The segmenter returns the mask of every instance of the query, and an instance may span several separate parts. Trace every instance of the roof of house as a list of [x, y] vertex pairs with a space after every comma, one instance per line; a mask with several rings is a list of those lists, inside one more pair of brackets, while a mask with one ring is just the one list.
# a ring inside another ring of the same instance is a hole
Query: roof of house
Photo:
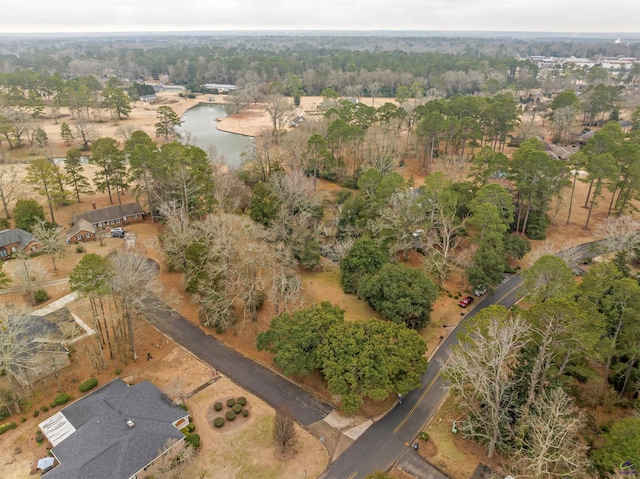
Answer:
[[113, 206], [97, 209], [92, 209], [74, 216], [74, 224], [78, 224], [81, 219], [84, 219], [93, 224], [107, 222], [113, 220], [120, 219], [126, 216], [140, 215], [145, 213], [138, 202]]
[[67, 239], [71, 238], [77, 234], [81, 231], [85, 231], [95, 233], [95, 229], [92, 223], [83, 218], [79, 218], [75, 225], [66, 232]]
[[7, 229], [0, 231], [0, 248], [12, 244], [19, 243], [20, 247], [24, 248], [31, 242], [37, 241], [33, 234], [27, 231], [20, 229]]
[[188, 415], [183, 409], [175, 405], [158, 389], [147, 381], [130, 386], [118, 378], [60, 411], [63, 417], [57, 417], [48, 435], [46, 421], [40, 425], [48, 438], [61, 430], [66, 432], [66, 437], [58, 437], [57, 445], [51, 451], [61, 464], [42, 476], [47, 479], [127, 479], [153, 461], [164, 450], [185, 437], [173, 424]]

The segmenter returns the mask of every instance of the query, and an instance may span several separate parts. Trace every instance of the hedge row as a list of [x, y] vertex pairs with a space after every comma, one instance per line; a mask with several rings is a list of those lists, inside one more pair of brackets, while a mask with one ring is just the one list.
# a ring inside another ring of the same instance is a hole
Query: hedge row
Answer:
[[0, 434], [3, 434], [9, 430], [17, 428], [17, 424], [14, 422], [10, 422], [8, 423], [7, 423], [0, 425]]
[[85, 392], [90, 390], [98, 385], [98, 380], [95, 378], [91, 378], [79, 384], [79, 389], [81, 392]]

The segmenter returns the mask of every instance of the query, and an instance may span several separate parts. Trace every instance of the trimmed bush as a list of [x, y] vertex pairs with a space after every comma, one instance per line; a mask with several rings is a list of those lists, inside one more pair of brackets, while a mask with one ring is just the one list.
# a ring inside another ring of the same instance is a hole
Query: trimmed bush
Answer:
[[189, 432], [192, 433], [195, 431], [196, 427], [194, 423], [189, 423], [187, 427]]
[[71, 398], [68, 393], [62, 393], [55, 398], [54, 401], [56, 405], [63, 405], [67, 403]]
[[3, 406], [1, 407], [0, 408], [0, 420], [2, 420], [6, 418], [11, 416], [11, 414], [8, 409], [4, 406]]
[[44, 437], [40, 429], [36, 430], [35, 439], [38, 444], [40, 444], [44, 441]]
[[49, 295], [48, 294], [45, 290], [41, 289], [34, 291], [34, 301], [36, 305], [44, 302], [48, 300], [49, 299]]
[[21, 416], [20, 418], [20, 422], [26, 422], [27, 419], [25, 418], [27, 417]]
[[91, 378], [79, 384], [79, 389], [81, 392], [85, 392], [90, 390], [98, 385], [98, 380], [95, 378]]
[[236, 403], [232, 408], [233, 412], [237, 413], [235, 414], [240, 414], [243, 409], [243, 406], [239, 404]]
[[247, 402], [246, 398], [244, 397], [238, 397], [236, 401], [236, 402], [242, 406], [245, 406]]
[[216, 417], [213, 422], [214, 426], [218, 428], [222, 427], [224, 425], [225, 421], [226, 420], [222, 417]]
[[418, 438], [423, 441], [428, 441], [429, 439], [429, 434], [423, 431], [419, 433]]
[[45, 412], [47, 412], [49, 410], [49, 406], [45, 405], [44, 405], [40, 407], [40, 411]]
[[56, 407], [57, 405], [58, 404], [54, 401], [52, 401], [51, 403], [50, 401], [49, 408], [53, 408], [52, 409]]
[[223, 404], [220, 402], [216, 402], [214, 405], [215, 412], [216, 411], [221, 411], [223, 407]]
[[233, 407], [236, 403], [235, 399], [231, 398], [232, 399], [228, 399], [226, 403], [228, 407]]
[[188, 426], [181, 429], [180, 430], [185, 436], [189, 434], [190, 432], [188, 427]]
[[17, 424], [14, 422], [10, 422], [8, 423], [7, 423], [0, 425], [0, 434], [3, 434], [9, 430], [17, 428]]
[[38, 417], [40, 413], [40, 411], [38, 410], [34, 410], [33, 415], [33, 417]]
[[197, 434], [187, 434], [185, 439], [187, 444], [191, 446], [196, 450], [200, 448], [200, 436]]
[[243, 409], [242, 412], [243, 417], [247, 417], [249, 415], [249, 411], [247, 409]]
[[226, 419], [229, 421], [233, 421], [236, 417], [236, 413], [233, 411], [227, 411], [225, 415]]

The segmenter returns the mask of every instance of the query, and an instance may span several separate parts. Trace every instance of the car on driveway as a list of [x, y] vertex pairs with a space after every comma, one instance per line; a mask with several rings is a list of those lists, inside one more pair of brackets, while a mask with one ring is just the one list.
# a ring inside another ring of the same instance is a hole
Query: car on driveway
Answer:
[[110, 233], [111, 237], [118, 238], [124, 238], [125, 236], [125, 232], [123, 228], [122, 227], [118, 227], [110, 230]]
[[474, 299], [472, 296], [467, 296], [460, 301], [459, 304], [460, 307], [465, 308], [472, 303], [473, 303]]

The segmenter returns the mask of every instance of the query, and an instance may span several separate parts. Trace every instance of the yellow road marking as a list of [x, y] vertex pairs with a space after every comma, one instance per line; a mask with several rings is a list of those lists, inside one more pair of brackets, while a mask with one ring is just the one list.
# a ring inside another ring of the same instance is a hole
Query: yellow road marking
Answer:
[[[427, 387], [418, 400], [407, 414], [403, 419], [396, 427], [393, 431], [393, 433], [397, 433], [401, 427], [402, 427], [417, 408], [423, 400], [435, 383], [440, 376], [440, 370], [438, 373]], [[494, 304], [499, 304], [509, 295], [514, 291], [520, 287], [520, 283], [512, 288], [497, 300]], [[447, 365], [451, 358], [448, 358], [446, 362], [442, 365], [441, 369]], [[353, 479], [354, 475], [352, 475], [347, 479]]]
[[355, 471], [346, 479], [352, 479], [356, 477], [358, 473], [359, 472]]

